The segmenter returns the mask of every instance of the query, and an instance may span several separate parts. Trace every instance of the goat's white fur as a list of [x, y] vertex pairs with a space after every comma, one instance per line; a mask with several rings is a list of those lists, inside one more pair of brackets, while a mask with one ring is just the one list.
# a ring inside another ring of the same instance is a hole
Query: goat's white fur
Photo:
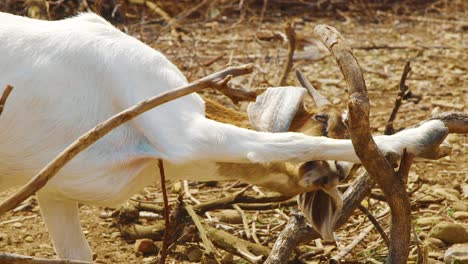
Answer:
[[[52, 22], [35, 20], [0, 12], [0, 88], [11, 83], [15, 88], [0, 119], [0, 190], [15, 185], [24, 184], [76, 138], [109, 117], [142, 100], [187, 83], [186, 78], [166, 57], [136, 39], [121, 32], [99, 16], [88, 13], [73, 18]], [[153, 181], [158, 170], [155, 162], [159, 157], [165, 160], [168, 179], [221, 180], [223, 175], [217, 175], [215, 162], [266, 162], [292, 160], [340, 160], [359, 162], [350, 141], [308, 136], [296, 133], [260, 133], [206, 119], [204, 115], [204, 102], [198, 95], [192, 94], [163, 105], [116, 129], [79, 155], [62, 169], [38, 194], [39, 201], [44, 220], [52, 237], [57, 254], [62, 258], [92, 260], [92, 253], [80, 229], [77, 202], [102, 205], [116, 205]], [[374, 137], [382, 150], [400, 153], [404, 146], [414, 153], [418, 152], [418, 143], [427, 132], [444, 125], [438, 121], [432, 121], [412, 130], [390, 136]]]

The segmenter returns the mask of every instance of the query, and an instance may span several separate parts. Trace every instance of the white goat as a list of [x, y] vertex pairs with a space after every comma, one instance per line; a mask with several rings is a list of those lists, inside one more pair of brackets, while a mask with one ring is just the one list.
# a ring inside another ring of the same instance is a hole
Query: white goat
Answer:
[[[111, 116], [142, 100], [187, 83], [186, 78], [166, 57], [138, 40], [123, 33], [95, 14], [82, 14], [73, 18], [57, 21], [41, 21], [0, 12], [0, 88], [11, 83], [15, 88], [0, 119], [0, 190], [27, 182], [43, 167], [80, 135]], [[261, 163], [285, 161], [336, 160], [359, 162], [350, 141], [308, 136], [298, 133], [275, 133], [257, 132], [218, 122], [205, 118], [204, 101], [195, 93], [160, 106], [116, 129], [79, 155], [62, 169], [37, 195], [42, 214], [59, 257], [92, 261], [92, 253], [82, 232], [78, 216], [78, 203], [114, 206], [125, 201], [130, 196], [155, 180], [158, 159], [164, 159], [168, 179], [216, 180], [231, 179], [235, 173], [224, 174], [218, 167], [217, 162], [243, 163]], [[379, 136], [374, 138], [382, 151], [400, 153], [404, 147], [416, 155], [421, 152], [421, 145], [438, 131], [445, 129], [441, 121], [433, 121], [391, 136]], [[244, 177], [250, 182], [267, 181], [288, 184], [288, 178], [276, 172], [261, 179]], [[313, 189], [311, 181], [302, 181], [304, 190]]]

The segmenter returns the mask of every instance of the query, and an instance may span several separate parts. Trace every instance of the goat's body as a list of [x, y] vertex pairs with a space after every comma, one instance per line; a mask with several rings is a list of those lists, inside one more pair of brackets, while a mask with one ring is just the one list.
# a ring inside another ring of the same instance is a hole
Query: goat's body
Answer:
[[[16, 87], [8, 102], [8, 107], [0, 120], [0, 173], [3, 187], [9, 184], [22, 184], [27, 181], [79, 136], [111, 116], [142, 100], [187, 83], [186, 79], [174, 65], [158, 52], [119, 31], [98, 16], [90, 14], [60, 21], [39, 21], [1, 13], [0, 36], [3, 40], [0, 46], [0, 52], [5, 55], [0, 58], [0, 86], [10, 83]], [[255, 159], [259, 161], [286, 160], [288, 156], [281, 157], [281, 153], [267, 153], [273, 157], [264, 156], [254, 157], [255, 145], [246, 146], [254, 150], [249, 154], [241, 144], [282, 139], [284, 147], [295, 145], [294, 140], [304, 140], [301, 136], [290, 133], [287, 137], [258, 133], [205, 119], [203, 101], [197, 94], [193, 94], [165, 104], [118, 128], [79, 155], [62, 169], [56, 177], [48, 183], [42, 192], [52, 192], [60, 197], [87, 203], [110, 205], [122, 202], [137, 190], [153, 181], [157, 171], [153, 165], [157, 158], [165, 159], [169, 179], [219, 180], [216, 162], [248, 162]]]
[[[170, 89], [184, 85], [187, 81], [181, 72], [161, 54], [135, 39], [124, 34], [96, 15], [84, 14], [74, 18], [53, 22], [36, 20], [0, 13], [0, 88], [11, 83], [15, 88], [0, 119], [0, 190], [27, 182], [42, 168], [78, 137], [104, 120], [138, 102]], [[91, 260], [91, 253], [79, 226], [77, 202], [111, 206], [122, 202], [158, 177], [156, 159], [164, 159], [168, 179], [216, 180], [241, 178], [254, 183], [287, 187], [288, 168], [281, 168], [269, 178], [260, 178], [269, 171], [258, 170], [254, 173], [245, 166], [235, 174], [229, 163], [272, 162], [290, 160], [334, 160], [359, 161], [349, 140], [336, 140], [293, 133], [261, 133], [218, 122], [205, 118], [204, 102], [198, 95], [192, 94], [170, 102], [148, 112], [113, 131], [81, 153], [61, 170], [38, 194], [41, 210], [59, 256], [66, 258]], [[406, 137], [396, 136], [390, 139], [382, 137], [377, 141], [388, 150], [400, 152], [404, 146], [417, 153], [418, 136]], [[264, 182], [275, 178], [277, 183]], [[63, 222], [72, 223], [63, 227]]]

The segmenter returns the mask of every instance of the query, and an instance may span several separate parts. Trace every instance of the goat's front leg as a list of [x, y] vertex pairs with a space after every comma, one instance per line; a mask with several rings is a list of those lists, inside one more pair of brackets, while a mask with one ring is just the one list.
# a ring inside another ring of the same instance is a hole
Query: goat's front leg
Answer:
[[58, 257], [62, 259], [69, 259], [87, 261], [93, 261], [92, 252], [81, 228], [78, 212], [78, 204], [76, 201], [58, 200], [45, 194], [38, 193], [37, 197], [43, 218], [53, 242]]
[[[219, 161], [224, 162], [269, 162], [293, 160], [301, 161], [320, 160], [339, 160], [360, 163], [350, 140], [308, 136], [298, 133], [270, 133], [258, 132], [240, 128], [203, 118], [193, 120], [188, 130], [193, 153], [191, 157], [195, 159]], [[447, 129], [441, 121], [430, 121], [416, 128], [412, 128], [390, 136], [378, 136], [373, 138], [381, 150], [385, 153], [401, 155], [405, 147], [409, 152], [417, 156], [424, 156], [428, 149], [433, 149], [441, 143], [446, 135]]]

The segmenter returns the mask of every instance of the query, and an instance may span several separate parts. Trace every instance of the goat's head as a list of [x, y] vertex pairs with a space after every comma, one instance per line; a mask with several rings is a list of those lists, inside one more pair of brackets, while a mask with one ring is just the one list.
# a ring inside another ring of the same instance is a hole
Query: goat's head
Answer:
[[[335, 138], [348, 138], [347, 128], [343, 120], [341, 111], [330, 103], [326, 98], [318, 93], [299, 71], [297, 77], [304, 88], [296, 87], [279, 87], [266, 89], [264, 93], [258, 96], [255, 103], [250, 103], [247, 110], [248, 114], [229, 109], [213, 101], [206, 98], [206, 117], [225, 123], [229, 123], [241, 127], [270, 132], [298, 132], [313, 136], [325, 136]], [[223, 174], [233, 173], [236, 178], [240, 178], [245, 174], [245, 181], [288, 195], [300, 194], [299, 199], [299, 205], [307, 219], [324, 238], [331, 239], [333, 227], [342, 205], [342, 201], [337, 189], [338, 182], [347, 175], [351, 165], [345, 162], [323, 161], [293, 162], [287, 162], [256, 165], [252, 164], [223, 164]], [[312, 97], [317, 108], [311, 111], [305, 106], [304, 99], [307, 93]]]
[[[303, 88], [277, 88], [269, 89], [257, 99], [255, 103], [250, 104], [248, 110], [250, 122], [256, 130], [276, 132], [288, 131], [299, 132], [312, 136], [325, 136], [333, 138], [348, 138], [348, 132], [341, 111], [333, 105], [310, 84], [300, 71], [296, 71], [297, 77]], [[305, 163], [291, 164], [298, 169], [292, 177], [297, 177], [296, 181], [299, 187], [295, 191], [303, 190], [298, 199], [299, 206], [313, 227], [327, 240], [333, 239], [333, 229], [342, 207], [342, 200], [337, 188], [338, 182], [345, 177], [351, 168], [351, 164], [333, 161], [310, 161]], [[315, 111], [308, 110], [302, 100], [307, 91], [313, 99], [317, 107]]]

